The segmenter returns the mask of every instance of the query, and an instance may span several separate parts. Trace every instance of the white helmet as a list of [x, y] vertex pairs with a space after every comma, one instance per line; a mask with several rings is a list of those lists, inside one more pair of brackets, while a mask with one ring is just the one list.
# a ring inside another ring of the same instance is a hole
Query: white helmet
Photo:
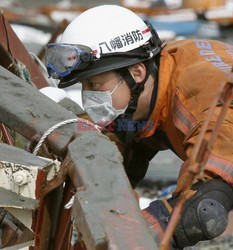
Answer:
[[105, 5], [92, 8], [83, 13], [71, 22], [64, 32], [61, 38], [61, 43], [74, 44], [79, 44], [87, 46], [99, 52], [97, 53], [107, 53], [126, 52], [137, 48], [141, 46], [149, 40], [151, 36], [151, 34], [143, 20], [130, 10], [116, 5]]
[[111, 70], [122, 68], [147, 60], [158, 54], [160, 51], [161, 42], [156, 32], [148, 22], [144, 22], [141, 18], [131, 11], [122, 7], [114, 5], [104, 5], [92, 8], [84, 12], [71, 22], [66, 29], [61, 38], [60, 44], [49, 44], [47, 51], [47, 66], [49, 74], [53, 77], [62, 79], [58, 87], [63, 88], [74, 84], [81, 80], [91, 76]]

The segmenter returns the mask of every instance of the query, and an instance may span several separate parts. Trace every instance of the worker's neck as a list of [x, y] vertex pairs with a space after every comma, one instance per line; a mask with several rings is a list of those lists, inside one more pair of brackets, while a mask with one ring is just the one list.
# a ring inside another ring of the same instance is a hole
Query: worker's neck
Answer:
[[139, 98], [137, 108], [133, 116], [133, 120], [137, 121], [145, 120], [148, 118], [148, 114], [150, 110], [150, 106], [152, 95], [154, 84], [154, 80], [152, 76], [149, 76], [149, 77], [146, 83], [145, 82], [145, 87]]

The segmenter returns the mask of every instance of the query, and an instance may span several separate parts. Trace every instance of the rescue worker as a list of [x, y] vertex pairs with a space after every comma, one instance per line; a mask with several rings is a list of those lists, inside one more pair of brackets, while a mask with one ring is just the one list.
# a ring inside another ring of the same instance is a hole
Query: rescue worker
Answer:
[[[179, 197], [181, 186], [187, 175], [187, 168], [192, 150], [213, 99], [221, 83], [226, 81], [233, 64], [233, 46], [218, 41], [198, 40], [190, 40], [174, 41], [163, 44], [150, 23], [142, 20], [139, 16], [125, 8], [113, 5], [104, 5], [89, 9], [80, 15], [70, 23], [64, 32], [59, 43], [49, 44], [46, 53], [46, 62], [49, 75], [54, 78], [60, 79], [59, 88], [65, 88], [81, 82], [82, 86], [82, 103], [86, 111], [95, 123], [104, 125], [107, 131], [113, 131], [119, 140], [118, 144], [124, 145], [123, 155], [125, 170], [134, 189], [145, 175], [150, 160], [161, 150], [170, 149], [185, 162], [182, 165], [175, 192], [169, 200], [158, 200], [151, 203], [149, 207], [142, 211], [157, 242], [161, 241], [172, 211]], [[228, 214], [233, 204], [233, 110], [231, 106], [204, 168], [203, 178], [194, 184], [171, 242], [172, 248], [181, 249], [195, 244], [200, 241], [211, 239], [223, 233], [228, 223]], [[206, 136], [210, 135], [220, 108], [216, 108], [214, 117], [211, 122]]]

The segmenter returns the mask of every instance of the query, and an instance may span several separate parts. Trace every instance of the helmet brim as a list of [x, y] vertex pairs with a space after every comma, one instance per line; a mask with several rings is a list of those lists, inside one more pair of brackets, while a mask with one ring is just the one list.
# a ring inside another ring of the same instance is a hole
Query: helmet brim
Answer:
[[[71, 86], [77, 83], [82, 80], [86, 79], [89, 77], [102, 73], [113, 70], [115, 70], [129, 66], [133, 65], [137, 63], [146, 61], [150, 58], [146, 57], [145, 56], [145, 51], [144, 54], [142, 48], [140, 48], [133, 51], [137, 52], [141, 52], [143, 56], [134, 57], [126, 55], [107, 57], [97, 61], [93, 62], [83, 70], [74, 70], [70, 75], [63, 78], [61, 80], [58, 85], [59, 88], [63, 88]], [[161, 50], [162, 49], [158, 46], [154, 51], [153, 56], [155, 56], [159, 54]]]
[[122, 57], [122, 56], [119, 58], [115, 57], [109, 58], [104, 58], [101, 60], [93, 63], [82, 71], [73, 71], [69, 76], [62, 78], [58, 85], [59, 88], [63, 88], [68, 87], [77, 83], [80, 81], [95, 75], [109, 71], [118, 69], [132, 65], [143, 61], [147, 60], [147, 58], [136, 58]]

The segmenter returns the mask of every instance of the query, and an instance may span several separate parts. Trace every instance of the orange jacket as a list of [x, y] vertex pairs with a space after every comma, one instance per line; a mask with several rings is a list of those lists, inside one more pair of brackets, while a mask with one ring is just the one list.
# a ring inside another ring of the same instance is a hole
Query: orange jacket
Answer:
[[[186, 168], [191, 151], [197, 139], [198, 134], [212, 102], [219, 88], [221, 83], [226, 82], [228, 74], [231, 70], [233, 63], [233, 46], [224, 43], [219, 41], [205, 40], [182, 40], [168, 43], [163, 49], [161, 54], [159, 76], [158, 91], [156, 103], [153, 111], [148, 121], [153, 121], [153, 128], [148, 131], [145, 131], [140, 135], [141, 141], [149, 141], [149, 148], [156, 144], [153, 139], [157, 132], [163, 132], [167, 137], [176, 154], [185, 161], [181, 168], [176, 192], [178, 192], [183, 179], [186, 174]], [[226, 119], [220, 130], [218, 137], [211, 151], [211, 154], [205, 166], [205, 172], [217, 178], [220, 177], [227, 181], [229, 184], [233, 185], [233, 104], [227, 114]], [[209, 128], [208, 133], [209, 134], [216, 120], [220, 108], [216, 108], [216, 117], [214, 117]], [[160, 143], [158, 139], [156, 143]]]

